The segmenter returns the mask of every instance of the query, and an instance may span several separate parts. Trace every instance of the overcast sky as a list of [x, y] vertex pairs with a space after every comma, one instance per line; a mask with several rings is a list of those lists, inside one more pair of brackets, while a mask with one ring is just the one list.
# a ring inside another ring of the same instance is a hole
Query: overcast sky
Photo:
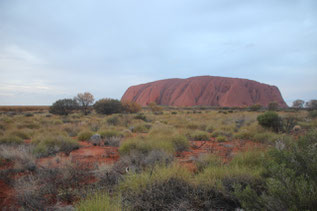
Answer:
[[108, 97], [120, 99], [124, 92], [129, 86], [167, 78], [185, 78], [195, 76], [206, 75], [245, 78], [278, 86], [287, 104], [298, 98], [306, 100], [317, 98], [317, 0], [311, 0], [159, 0], [102, 0], [98, 1], [88, 0], [0, 0], [0, 105], [49, 105], [58, 99], [72, 97], [81, 92], [90, 91], [97, 99]]

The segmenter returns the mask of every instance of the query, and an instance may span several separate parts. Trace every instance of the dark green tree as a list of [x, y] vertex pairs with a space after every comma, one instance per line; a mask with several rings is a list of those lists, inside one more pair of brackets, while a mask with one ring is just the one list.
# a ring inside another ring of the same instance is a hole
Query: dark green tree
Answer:
[[100, 114], [105, 114], [107, 115], [116, 113], [120, 113], [123, 111], [123, 107], [121, 102], [119, 100], [107, 98], [106, 98], [99, 100], [95, 103], [93, 107], [94, 107], [95, 111]]
[[60, 100], [58, 100], [54, 103], [52, 105], [49, 110], [50, 113], [60, 115], [67, 115], [74, 111], [74, 110], [78, 109], [79, 106], [75, 99], [62, 99]]

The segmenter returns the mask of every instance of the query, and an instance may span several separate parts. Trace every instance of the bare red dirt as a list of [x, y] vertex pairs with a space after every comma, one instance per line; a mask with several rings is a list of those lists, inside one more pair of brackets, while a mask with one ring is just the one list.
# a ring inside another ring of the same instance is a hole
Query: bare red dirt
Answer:
[[96, 164], [106, 163], [108, 164], [112, 164], [116, 162], [119, 158], [118, 147], [106, 146], [95, 146], [87, 142], [79, 142], [81, 146], [82, 147], [78, 149], [71, 152], [69, 156], [67, 156], [63, 153], [60, 153], [56, 156], [52, 157], [47, 157], [38, 159], [37, 164], [43, 166], [57, 166], [63, 164], [67, 162], [84, 164], [91, 167]]
[[254, 81], [245, 79], [207, 76], [201, 76], [184, 79], [167, 79], [129, 87], [122, 97], [121, 101], [132, 101], [144, 106], [145, 106], [152, 102], [155, 102], [160, 105], [177, 106], [210, 106], [233, 107], [244, 107], [259, 104], [266, 107], [269, 103], [274, 101], [278, 103], [280, 107], [284, 108], [288, 106], [283, 99], [279, 90], [276, 86], [272, 86]]
[[251, 141], [239, 140], [235, 140], [223, 142], [215, 142], [213, 138], [209, 141], [191, 141], [191, 146], [189, 151], [187, 151], [183, 152], [178, 155], [177, 154], [178, 160], [179, 162], [190, 170], [195, 172], [196, 168], [194, 161], [202, 154], [211, 153], [221, 157], [225, 163], [231, 160], [235, 154], [245, 151], [257, 148], [263, 148], [262, 144], [255, 143]]

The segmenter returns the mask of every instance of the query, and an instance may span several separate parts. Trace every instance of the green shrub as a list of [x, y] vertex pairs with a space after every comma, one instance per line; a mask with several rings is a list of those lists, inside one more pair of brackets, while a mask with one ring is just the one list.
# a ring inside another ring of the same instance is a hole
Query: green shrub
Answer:
[[173, 136], [171, 139], [171, 141], [174, 146], [176, 152], [180, 152], [185, 151], [189, 149], [189, 143], [188, 139], [184, 136], [177, 135], [179, 136]]
[[69, 99], [61, 99], [63, 100], [58, 100], [50, 107], [49, 112], [53, 114], [62, 115], [67, 115], [74, 111], [74, 110], [78, 109], [79, 104], [75, 101], [77, 100]]
[[78, 136], [78, 140], [83, 141], [88, 141], [93, 134], [91, 133], [93, 132], [87, 131], [82, 131], [84, 132], [80, 132]]
[[145, 121], [147, 121], [147, 117], [143, 114], [145, 113], [137, 113], [139, 114], [135, 115], [134, 119], [139, 119]]
[[264, 150], [258, 149], [254, 148], [256, 149], [249, 150], [245, 152], [241, 152], [235, 155], [231, 161], [229, 165], [234, 166], [247, 167], [252, 169], [253, 168], [263, 168], [264, 164], [266, 159], [268, 159], [266, 155], [266, 151]]
[[214, 128], [212, 125], [208, 125], [210, 126], [207, 126], [206, 131], [210, 133], [214, 132], [215, 129]]
[[149, 124], [139, 124], [135, 126], [132, 130], [132, 132], [139, 133], [148, 133], [151, 127], [151, 125]]
[[121, 198], [119, 197], [109, 196], [109, 194], [105, 193], [96, 193], [84, 199], [82, 199], [77, 203], [75, 204], [76, 210], [83, 211], [90, 211], [101, 210], [99, 211], [105, 210], [114, 211], [118, 211], [122, 210], [121, 205]]
[[119, 151], [120, 155], [126, 155], [130, 154], [131, 151], [136, 151], [145, 154], [149, 152], [154, 149], [154, 146], [152, 146], [141, 137], [136, 137], [138, 138], [132, 138], [127, 140], [120, 145]]
[[251, 106], [248, 108], [252, 111], [257, 111], [261, 109], [262, 107], [262, 105], [260, 104], [255, 104]]
[[124, 210], [216, 210], [220, 208], [226, 210], [234, 210], [237, 206], [237, 205], [233, 198], [223, 193], [215, 188], [211, 188], [200, 184], [194, 184], [191, 180], [190, 172], [176, 165], [173, 165], [169, 167], [157, 167], [152, 171], [148, 171], [141, 174], [137, 174], [129, 175], [123, 183], [119, 184], [122, 194]]
[[78, 134], [80, 130], [78, 127], [74, 126], [66, 126], [64, 129], [65, 132], [71, 137], [76, 137]]
[[17, 125], [17, 128], [20, 129], [26, 128], [31, 129], [39, 129], [40, 127], [40, 125], [33, 121], [27, 121], [22, 123], [21, 123]]
[[209, 140], [210, 137], [208, 132], [202, 131], [194, 131], [193, 133], [189, 134], [190, 139], [193, 140], [201, 141], [205, 140]]
[[219, 131], [214, 131], [213, 133], [212, 131], [211, 137], [215, 138], [221, 135], [221, 132]]
[[109, 114], [120, 113], [123, 111], [122, 103], [119, 100], [107, 98], [99, 100], [94, 104], [94, 106], [93, 107], [97, 113], [102, 114], [111, 115]]
[[266, 128], [270, 128], [277, 132], [281, 129], [281, 119], [277, 113], [275, 112], [269, 111], [262, 114], [257, 117], [258, 123], [262, 126]]
[[214, 140], [217, 142], [224, 142], [228, 139], [224, 136], [219, 136]]
[[317, 150], [316, 146], [317, 142], [317, 131], [312, 131], [297, 141], [291, 140], [282, 140], [281, 147], [275, 149], [271, 149], [268, 153], [271, 159], [265, 159], [265, 171], [266, 187], [260, 192], [249, 186], [243, 187], [237, 187], [235, 191], [238, 198], [241, 202], [243, 208], [249, 210], [261, 208], [267, 210], [315, 210], [317, 203], [316, 199], [317, 197]]
[[206, 167], [210, 166], [214, 166], [221, 167], [223, 164], [222, 160], [217, 156], [213, 154], [201, 154], [195, 161], [196, 166], [197, 166], [198, 171], [203, 171]]
[[176, 151], [183, 151], [188, 149], [189, 148], [189, 144], [188, 140], [184, 137], [179, 135], [172, 135], [168, 136], [160, 135], [150, 135], [146, 137], [138, 136], [140, 137], [131, 138], [127, 140], [122, 143], [119, 149], [120, 155], [127, 155], [131, 153], [132, 152], [137, 152], [143, 154], [147, 154], [151, 151], [156, 150], [164, 150], [164, 151], [169, 153], [173, 153]]
[[119, 124], [120, 122], [119, 117], [117, 116], [114, 116], [110, 117], [108, 120], [107, 118], [107, 123], [110, 125], [114, 125], [115, 126]]
[[122, 137], [122, 134], [120, 132], [113, 130], [106, 130], [108, 131], [103, 131], [99, 133], [101, 137], [101, 138], [105, 138], [118, 137]]
[[124, 102], [122, 103], [123, 107], [123, 110], [128, 113], [137, 113], [142, 109], [140, 105], [135, 102], [131, 102], [133, 101], [129, 102]]
[[35, 146], [34, 153], [39, 157], [45, 157], [51, 155], [53, 155], [59, 152], [64, 152], [68, 154], [75, 149], [79, 149], [79, 145], [77, 141], [65, 136], [61, 135], [53, 135], [49, 136], [36, 138], [32, 143], [36, 145]]
[[19, 130], [18, 131], [14, 131], [9, 134], [12, 136], [16, 136], [22, 139], [30, 139], [30, 135], [27, 133], [23, 131]]
[[17, 136], [14, 136], [10, 135], [12, 136], [8, 136], [2, 137], [0, 139], [0, 144], [21, 144], [23, 143], [23, 139]]
[[254, 142], [267, 143], [274, 143], [274, 142], [277, 138], [279, 136], [274, 133], [270, 132], [263, 132], [261, 133], [257, 133], [254, 135], [252, 140], [256, 141]]
[[242, 130], [240, 131], [234, 135], [234, 138], [239, 139], [247, 140], [251, 140], [253, 138], [254, 134], [251, 132], [247, 130]]

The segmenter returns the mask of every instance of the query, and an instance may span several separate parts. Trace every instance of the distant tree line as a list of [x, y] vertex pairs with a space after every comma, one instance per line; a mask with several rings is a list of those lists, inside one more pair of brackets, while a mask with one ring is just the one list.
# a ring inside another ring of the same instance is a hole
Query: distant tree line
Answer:
[[[88, 92], [83, 93], [79, 93], [73, 98], [60, 99], [53, 103], [49, 111], [54, 114], [61, 115], [67, 115], [75, 111], [79, 110], [85, 115], [89, 114], [93, 110], [99, 114], [104, 114], [108, 115], [116, 113], [136, 113], [141, 110], [141, 106], [134, 102], [122, 102], [116, 99], [106, 98], [101, 99], [95, 102], [94, 96]], [[294, 101], [291, 108], [300, 109], [317, 110], [317, 100], [311, 100], [306, 102], [300, 99]], [[148, 106], [151, 111], [155, 113], [161, 112], [161, 107], [154, 102], [148, 104]], [[279, 104], [276, 102], [272, 102], [268, 104], [267, 109], [270, 111], [275, 111], [279, 109]], [[249, 111], [257, 111], [263, 109], [262, 104], [255, 104], [249, 107]]]
[[89, 114], [94, 109], [96, 113], [110, 115], [108, 114], [121, 113], [136, 113], [141, 110], [141, 106], [134, 102], [122, 102], [116, 99], [104, 98], [99, 100], [94, 103], [94, 97], [90, 92], [81, 93], [77, 94], [74, 98], [67, 98], [58, 100], [50, 106], [49, 112], [53, 114], [62, 115], [67, 115], [75, 111], [81, 111], [85, 115]]

